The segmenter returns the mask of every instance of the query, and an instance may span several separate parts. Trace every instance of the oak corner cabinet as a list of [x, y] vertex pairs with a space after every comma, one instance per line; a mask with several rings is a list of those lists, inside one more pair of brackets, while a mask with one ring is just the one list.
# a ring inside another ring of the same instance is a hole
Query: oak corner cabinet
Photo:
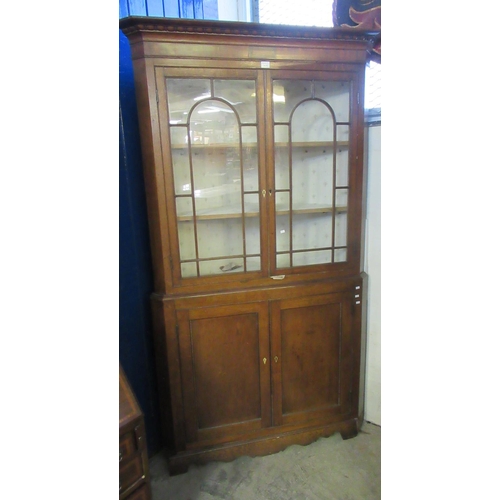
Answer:
[[155, 345], [164, 434], [175, 448], [169, 460], [171, 474], [183, 472], [192, 463], [232, 459], [241, 455], [265, 455], [339, 431], [344, 439], [356, 436], [363, 417], [366, 275], [363, 271], [365, 177], [364, 172], [364, 74], [367, 55], [376, 34], [350, 29], [298, 27], [216, 21], [133, 17], [120, 20], [120, 27], [130, 42], [137, 98], [154, 274], [152, 301]]

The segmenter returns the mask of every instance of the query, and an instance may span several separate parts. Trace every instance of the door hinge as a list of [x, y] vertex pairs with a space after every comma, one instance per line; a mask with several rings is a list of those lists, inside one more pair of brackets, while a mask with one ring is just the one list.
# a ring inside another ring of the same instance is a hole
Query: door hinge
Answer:
[[159, 103], [159, 99], [158, 92], [157, 88], [155, 91], [156, 95], [156, 100], [158, 106]]

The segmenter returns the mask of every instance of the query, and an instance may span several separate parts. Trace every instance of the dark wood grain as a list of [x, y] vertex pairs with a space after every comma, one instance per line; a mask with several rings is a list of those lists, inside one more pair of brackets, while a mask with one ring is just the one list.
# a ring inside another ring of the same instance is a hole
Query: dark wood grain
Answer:
[[191, 327], [193, 354], [193, 363], [195, 367], [195, 378], [197, 382], [198, 420], [199, 429], [252, 420], [260, 418], [259, 357], [259, 341], [258, 318], [256, 314], [246, 314], [196, 320], [192, 322]]
[[309, 411], [316, 409], [339, 404], [340, 390], [339, 392], [341, 343], [340, 304], [327, 303], [322, 305], [313, 305], [298, 307], [291, 307], [282, 311], [281, 346], [281, 365], [283, 385], [282, 409], [284, 414]]
[[270, 406], [269, 363], [263, 363], [263, 358], [269, 359], [269, 351], [267, 341], [267, 305], [262, 303], [207, 308], [178, 311], [180, 357], [188, 443], [213, 439], [222, 439], [265, 427], [270, 421]]

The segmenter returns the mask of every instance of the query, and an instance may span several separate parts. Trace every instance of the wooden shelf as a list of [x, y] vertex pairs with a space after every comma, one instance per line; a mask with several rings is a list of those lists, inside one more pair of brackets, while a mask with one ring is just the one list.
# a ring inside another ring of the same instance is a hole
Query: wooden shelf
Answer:
[[[244, 215], [237, 210], [231, 211], [231, 207], [221, 207], [199, 212], [196, 217], [197, 221], [208, 220], [213, 220], [236, 219], [240, 218]], [[292, 215], [299, 215], [318, 214], [333, 213], [333, 207], [328, 206], [309, 205], [299, 209], [295, 209], [291, 211]], [[260, 216], [259, 215], [258, 209], [254, 208], [244, 213], [245, 218]], [[180, 214], [176, 219], [180, 222], [193, 221], [193, 216]], [[290, 210], [288, 210], [277, 207], [276, 214], [278, 216], [290, 215]], [[340, 213], [347, 212], [347, 206], [339, 206], [335, 208], [335, 212]]]
[[[191, 144], [191, 149], [196, 150], [205, 150], [209, 151], [233, 149], [239, 149], [239, 144], [216, 143], [214, 144]], [[297, 148], [318, 148], [331, 147], [333, 143], [328, 141], [319, 142], [307, 141], [309, 142], [296, 142], [292, 143], [292, 147]], [[176, 150], [187, 149], [188, 145], [186, 144], [172, 144], [170, 149]], [[337, 149], [344, 148], [349, 146], [349, 141], [336, 141]], [[258, 143], [243, 143], [242, 145], [243, 149], [250, 148], [256, 148]], [[275, 147], [282, 148], [288, 147], [288, 142], [279, 142], [275, 143]]]
[[[191, 149], [196, 150], [218, 150], [235, 149], [239, 149], [239, 143], [222, 143], [202, 144], [199, 143], [195, 144], [191, 144]], [[188, 144], [172, 144], [171, 147], [173, 149], [187, 149]], [[242, 146], [244, 148], [256, 148], [258, 143], [243, 143]]]
[[[292, 143], [292, 147], [299, 148], [314, 148], [331, 147], [333, 142], [327, 141], [319, 142], [307, 141], [305, 142], [296, 142]], [[337, 141], [336, 145], [337, 149], [343, 147], [349, 147], [349, 141]], [[283, 148], [288, 147], [288, 142], [279, 142], [274, 144], [276, 147]]]

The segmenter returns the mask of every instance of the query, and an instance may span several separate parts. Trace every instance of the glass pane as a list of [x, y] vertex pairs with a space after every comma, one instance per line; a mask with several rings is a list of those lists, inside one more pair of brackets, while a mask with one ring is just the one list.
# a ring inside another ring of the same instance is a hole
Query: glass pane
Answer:
[[349, 132], [350, 128], [349, 125], [337, 125], [337, 135], [336, 139], [337, 141], [337, 145], [341, 146], [343, 145], [344, 147], [348, 146], [349, 136]]
[[260, 271], [261, 269], [261, 261], [260, 257], [250, 257], [246, 259], [247, 263], [247, 271]]
[[335, 247], [347, 246], [347, 212], [337, 212], [335, 216]]
[[348, 189], [337, 189], [336, 192], [336, 199], [335, 206], [338, 207], [347, 208], [348, 204]]
[[301, 266], [323, 264], [332, 262], [332, 250], [324, 250], [322, 251], [308, 252], [294, 253], [293, 258], [293, 267]]
[[188, 143], [188, 128], [185, 126], [178, 126], [172, 127], [170, 129], [171, 145], [173, 150], [180, 148], [185, 148]]
[[258, 193], [254, 194], [246, 194], [244, 198], [245, 202], [245, 215], [248, 217], [254, 217], [258, 218], [259, 214], [259, 197]]
[[289, 143], [288, 138], [289, 126], [276, 125], [275, 130], [275, 189], [289, 189]]
[[242, 219], [212, 219], [199, 221], [197, 225], [198, 250], [200, 258], [204, 258], [225, 257], [230, 258], [233, 256], [243, 254], [243, 242]]
[[348, 186], [349, 179], [348, 172], [348, 167], [349, 153], [347, 148], [339, 148], [336, 154], [336, 185], [339, 187], [344, 187]]
[[[285, 192], [275, 192], [275, 202], [276, 224], [276, 248], [278, 252], [283, 251], [290, 251], [290, 191]], [[281, 260], [277, 259], [277, 266]], [[289, 267], [288, 263], [285, 267]]]
[[[217, 168], [205, 159], [208, 157], [204, 154], [198, 154], [193, 157], [194, 183], [195, 211], [197, 216], [222, 215], [234, 215], [241, 214], [242, 210], [239, 178], [234, 178], [234, 172], [224, 172], [221, 167]], [[235, 183], [228, 182], [235, 179]]]
[[169, 115], [169, 120], [171, 125], [187, 122], [189, 112], [196, 102], [211, 97], [210, 90], [210, 80], [206, 79], [184, 79], [166, 78], [167, 88]]
[[209, 261], [203, 261], [199, 263], [200, 271], [200, 276], [219, 274], [230, 274], [236, 272], [243, 272], [243, 258], [236, 258], [234, 259], [225, 259]]
[[286, 251], [290, 250], [290, 215], [281, 215], [277, 216], [276, 225], [276, 246], [278, 252]]
[[181, 275], [183, 278], [190, 277], [195, 277], [197, 276], [197, 272], [196, 263], [181, 263]]
[[[205, 147], [193, 148], [192, 158], [194, 191], [196, 215], [241, 214], [242, 210], [241, 189], [241, 172], [239, 142], [239, 128], [234, 113], [224, 104], [217, 102], [214, 110], [213, 101], [208, 101], [196, 107], [193, 117], [193, 128], [195, 125], [205, 138], [214, 136], [218, 138], [225, 137], [227, 143], [231, 142], [238, 146], [233, 148], [209, 148]], [[202, 117], [198, 122], [198, 116]]]
[[191, 221], [193, 218], [193, 212], [192, 199], [189, 197], [181, 197], [176, 198], [176, 203], [177, 217], [179, 222], [186, 221]]
[[290, 196], [289, 192], [276, 192], [275, 195], [275, 202], [276, 212], [279, 216], [281, 212], [288, 212], [290, 209]]
[[[275, 80], [273, 85], [276, 221], [276, 247], [278, 252], [287, 252], [290, 248], [290, 235], [293, 255], [284, 253], [277, 256], [277, 266], [281, 268], [332, 263], [335, 237], [335, 261], [341, 262], [347, 259], [347, 212], [349, 173], [350, 97], [351, 82], [311, 80]], [[289, 133], [292, 142], [291, 147], [287, 147]], [[291, 205], [291, 215], [284, 210]], [[290, 189], [290, 199], [287, 193], [285, 189]]]
[[178, 232], [180, 257], [181, 261], [195, 259], [196, 255], [194, 225], [192, 218], [192, 202], [191, 198], [176, 198], [176, 206], [178, 221]]
[[240, 137], [239, 128], [239, 124], [235, 114], [230, 106], [221, 101], [215, 100], [208, 100], [196, 105], [192, 112], [189, 124], [189, 132], [192, 145], [227, 144], [233, 144], [239, 147]]
[[255, 126], [246, 125], [241, 127], [242, 133], [242, 140], [244, 149], [248, 147], [252, 150], [254, 150], [257, 144], [257, 127]]
[[347, 250], [345, 249], [337, 249], [335, 250], [334, 251], [334, 262], [346, 262], [347, 260]]
[[[297, 215], [294, 213], [292, 225], [292, 232], [293, 236], [292, 240], [293, 250], [301, 250], [319, 248], [332, 248], [332, 230], [333, 222], [331, 213], [321, 214], [303, 214]], [[294, 265], [296, 264], [294, 255]]]
[[297, 104], [304, 100], [312, 97], [312, 82], [299, 80], [287, 81], [275, 80], [273, 83], [273, 99], [274, 121], [277, 122], [289, 122], [293, 110]]
[[260, 234], [259, 217], [245, 217], [245, 237], [246, 255], [260, 255]]
[[325, 104], [319, 101], [310, 100], [300, 104], [293, 113], [291, 135], [293, 142], [333, 142], [334, 138], [333, 132], [334, 122], [333, 117], [331, 112]]
[[187, 147], [182, 149], [172, 149], [172, 161], [174, 180], [175, 194], [181, 195], [182, 194], [191, 194], [191, 184], [189, 160], [189, 153]]
[[286, 125], [275, 125], [274, 128], [274, 135], [275, 133], [274, 139], [276, 147], [287, 147], [289, 142], [289, 126], [288, 124]]
[[257, 112], [256, 84], [254, 80], [229, 80], [197, 78], [180, 79], [167, 78], [167, 88], [173, 173], [175, 190], [182, 277], [188, 277], [243, 272], [245, 262], [249, 269], [257, 270], [261, 268], [260, 249], [259, 186]]
[[252, 80], [214, 80], [214, 96], [222, 98], [227, 101], [230, 105], [234, 107], [242, 123], [256, 123], [256, 95], [255, 82]]
[[183, 222], [178, 224], [179, 248], [181, 261], [187, 260], [191, 260], [196, 258], [195, 240], [194, 233], [194, 222]]
[[350, 86], [349, 82], [327, 81], [315, 81], [315, 97], [324, 100], [332, 107], [337, 122], [349, 122], [350, 91]]
[[250, 254], [259, 255], [260, 253], [260, 230], [259, 207], [259, 194], [248, 194], [244, 196], [245, 220], [245, 252], [248, 256]]
[[293, 210], [318, 207], [332, 207], [333, 201], [333, 147], [325, 147], [315, 148], [293, 148], [292, 159], [292, 186]]
[[241, 128], [242, 134], [243, 150], [242, 148], [243, 156], [243, 169], [244, 191], [258, 191], [259, 187], [258, 180], [258, 160], [257, 137], [257, 130], [255, 126], [245, 126]]
[[277, 268], [287, 268], [291, 267], [290, 262], [290, 254], [280, 254], [278, 255], [277, 256]]

